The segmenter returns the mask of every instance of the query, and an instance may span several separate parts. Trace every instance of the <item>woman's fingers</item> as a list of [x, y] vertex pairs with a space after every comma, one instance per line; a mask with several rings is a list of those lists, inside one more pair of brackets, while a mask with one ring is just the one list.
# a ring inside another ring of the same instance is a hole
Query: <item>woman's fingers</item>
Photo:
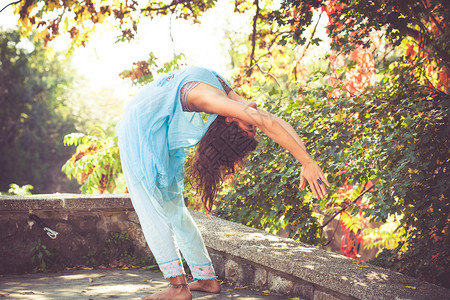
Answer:
[[306, 185], [307, 181], [309, 185], [314, 196], [315, 197], [319, 199], [325, 199], [327, 195], [327, 190], [325, 184], [329, 185], [325, 178], [320, 180], [321, 181], [317, 180], [320, 178], [312, 177], [317, 179], [315, 179], [309, 178], [311, 179], [306, 179], [302, 174], [300, 181], [300, 189], [303, 190]]
[[320, 186], [320, 184], [316, 181], [312, 180], [312, 182], [310, 182], [310, 184], [314, 189], [313, 193], [315, 197], [319, 199], [323, 199], [325, 198]]
[[321, 176], [316, 180], [318, 184], [319, 190], [320, 190], [322, 195], [322, 199], [323, 199], [327, 196], [327, 192], [326, 185], [329, 186], [329, 184], [324, 175], [322, 173]]
[[316, 185], [314, 182], [309, 182], [310, 186], [314, 196], [315, 197], [319, 199], [321, 198], [318, 193]]
[[324, 199], [326, 197], [327, 193], [325, 185], [325, 184], [321, 179], [320, 184], [318, 181], [318, 188], [320, 192], [321, 196], [321, 199]]
[[304, 189], [306, 185], [306, 181], [304, 177], [304, 176], [301, 175], [300, 178], [300, 187], [299, 185], [300, 190], [303, 190]]
[[327, 191], [326, 186], [329, 186], [329, 183], [325, 177], [323, 173], [318, 166], [314, 163], [303, 167], [300, 177], [300, 189], [303, 190], [306, 185], [307, 181], [314, 196], [318, 199], [325, 199], [327, 195]]

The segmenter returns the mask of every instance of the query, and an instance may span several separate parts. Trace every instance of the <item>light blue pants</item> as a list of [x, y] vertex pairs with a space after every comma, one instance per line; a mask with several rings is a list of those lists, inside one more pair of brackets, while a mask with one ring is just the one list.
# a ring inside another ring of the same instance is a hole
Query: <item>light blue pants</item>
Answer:
[[[188, 264], [192, 275], [195, 280], [208, 280], [217, 278], [216, 276], [208, 253], [199, 230], [185, 205], [182, 193], [169, 200], [164, 198], [162, 193], [156, 186], [151, 194], [141, 182], [140, 182], [134, 185], [129, 184], [127, 185], [131, 198], [132, 203], [137, 214], [146, 240], [165, 278], [175, 277], [185, 274], [180, 255], [180, 251]], [[127, 184], [131, 182], [127, 171], [123, 170]]]

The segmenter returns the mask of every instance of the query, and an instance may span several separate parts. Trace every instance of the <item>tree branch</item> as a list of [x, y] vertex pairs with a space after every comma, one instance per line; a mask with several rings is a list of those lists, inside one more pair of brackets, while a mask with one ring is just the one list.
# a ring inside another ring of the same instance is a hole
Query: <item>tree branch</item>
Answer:
[[346, 206], [341, 209], [337, 212], [326, 222], [320, 226], [318, 227], [322, 229], [327, 225], [338, 215], [344, 211], [351, 205], [355, 203], [364, 195], [368, 192], [373, 188], [376, 186], [374, 185], [373, 185], [367, 189], [365, 189], [360, 193], [356, 199], [355, 199], [350, 203]]
[[271, 77], [276, 83], [279, 86], [280, 90], [280, 98], [283, 97], [283, 88], [281, 84], [277, 78], [276, 76], [269, 72], [269, 70], [266, 71], [262, 69], [260, 65], [258, 63], [254, 64], [257, 66], [261, 73], [265, 74]]
[[428, 15], [433, 22], [442, 34], [443, 32], [444, 34], [444, 30], [441, 25], [436, 19], [431, 10], [432, 10], [427, 4], [426, 2], [422, 0], [421, 3], [423, 7], [424, 7], [426, 12], [428, 12]]
[[313, 40], [315, 34], [319, 23], [321, 19], [321, 17], [323, 13], [324, 12], [321, 12], [317, 21], [311, 34], [311, 36], [309, 40], [307, 45], [305, 47], [305, 51], [307, 50], [310, 45], [312, 40]]
[[20, 0], [18, 1], [12, 2], [8, 4], [0, 10], [0, 13], [4, 10], [9, 6], [20, 3], [22, 0]]
[[183, 1], [177, 2], [179, 1], [173, 1], [173, 2], [162, 7], [160, 7], [154, 8], [150, 6], [151, 4], [151, 3], [146, 7], [142, 9], [141, 10], [141, 11], [145, 11], [149, 12], [154, 11], [164, 11], [168, 9], [172, 9], [173, 6], [177, 7], [176, 6], [179, 4], [187, 4], [185, 3], [190, 1]]
[[249, 65], [249, 69], [247, 70], [246, 75], [250, 77], [252, 73], [253, 67], [252, 68], [255, 53], [256, 43], [256, 32], [257, 22], [259, 15], [259, 0], [255, 0], [256, 10], [255, 17], [254, 15], [253, 22], [252, 41], [252, 49], [250, 57]]

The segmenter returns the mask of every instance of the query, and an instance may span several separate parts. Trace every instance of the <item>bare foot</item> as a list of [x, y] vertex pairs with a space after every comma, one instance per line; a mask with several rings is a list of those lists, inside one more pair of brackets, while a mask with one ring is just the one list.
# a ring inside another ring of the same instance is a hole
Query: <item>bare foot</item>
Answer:
[[188, 287], [179, 288], [169, 287], [168, 288], [164, 290], [154, 294], [140, 298], [143, 300], [191, 300], [192, 296]]
[[195, 291], [201, 291], [211, 293], [220, 293], [221, 289], [220, 285], [216, 279], [211, 279], [213, 280], [199, 280], [189, 283], [189, 286], [190, 290]]

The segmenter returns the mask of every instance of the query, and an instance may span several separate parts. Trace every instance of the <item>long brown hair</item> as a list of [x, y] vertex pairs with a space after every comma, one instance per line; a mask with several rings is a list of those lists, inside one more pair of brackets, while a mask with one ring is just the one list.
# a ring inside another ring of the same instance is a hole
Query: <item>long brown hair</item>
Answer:
[[190, 165], [190, 180], [196, 190], [200, 195], [205, 208], [209, 211], [212, 209], [214, 200], [224, 179], [235, 172], [235, 168], [248, 154], [256, 149], [258, 142], [254, 137], [251, 137], [234, 122], [228, 123], [224, 116], [218, 116], [210, 126], [208, 130], [199, 143], [194, 157]]

